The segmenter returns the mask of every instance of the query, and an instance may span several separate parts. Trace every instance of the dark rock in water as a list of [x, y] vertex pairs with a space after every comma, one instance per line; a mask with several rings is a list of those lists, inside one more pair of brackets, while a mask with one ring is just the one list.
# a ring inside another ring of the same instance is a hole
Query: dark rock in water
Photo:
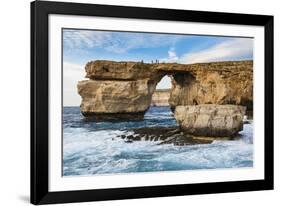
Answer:
[[[202, 144], [207, 144], [211, 143], [215, 140], [232, 140], [236, 138], [232, 137], [199, 137], [184, 133], [177, 127], [148, 127], [144, 128], [138, 128], [130, 130], [135, 134], [122, 135], [118, 136], [125, 140], [126, 143], [131, 143], [134, 141], [159, 141], [158, 145], [165, 144], [173, 144], [179, 146], [187, 145]], [[238, 135], [237, 138], [239, 138]]]
[[243, 120], [243, 124], [251, 124], [253, 120], [253, 112], [251, 111], [247, 111], [245, 115], [244, 116]]
[[132, 121], [136, 121], [143, 120], [145, 112], [127, 113], [117, 113], [113, 114], [105, 113], [85, 112], [82, 112], [85, 118], [84, 117], [84, 121], [89, 122], [97, 122], [104, 121], [113, 122], [128, 121], [128, 120]]

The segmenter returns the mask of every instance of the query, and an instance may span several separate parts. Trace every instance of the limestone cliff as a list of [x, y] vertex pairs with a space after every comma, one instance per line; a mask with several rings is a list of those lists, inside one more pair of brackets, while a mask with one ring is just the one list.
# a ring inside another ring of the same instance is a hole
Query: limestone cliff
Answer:
[[236, 62], [227, 62], [207, 63], [187, 65], [185, 73], [175, 73], [173, 76], [171, 97], [169, 102], [172, 107], [179, 105], [187, 105], [210, 104], [233, 104], [246, 106], [248, 110], [252, 110], [253, 100], [253, 65], [252, 61], [240, 61]]
[[169, 106], [169, 102], [170, 94], [171, 90], [169, 89], [158, 89], [153, 93], [152, 98], [151, 105], [154, 106]]
[[147, 79], [154, 84], [160, 81], [162, 77], [167, 74], [171, 76], [173, 86], [169, 102], [172, 108], [179, 105], [216, 104], [238, 104], [246, 106], [248, 109], [252, 109], [253, 85], [253, 61], [239, 61], [217, 62], [208, 63], [188, 64], [165, 63], [153, 64], [149, 64], [138, 62], [123, 62], [105, 61], [97, 60], [86, 64], [86, 77], [95, 80], [107, 80], [122, 81], [126, 80], [130, 81], [134, 80]]
[[80, 106], [82, 114], [85, 116], [91, 116], [99, 118], [111, 119], [126, 118], [131, 118], [135, 119], [143, 116], [145, 111], [149, 108], [151, 102], [152, 94], [156, 86], [156, 82], [150, 84], [149, 79], [140, 79], [142, 80], [128, 81], [120, 81], [98, 80], [86, 80], [78, 82], [78, 92], [82, 98], [82, 102]]

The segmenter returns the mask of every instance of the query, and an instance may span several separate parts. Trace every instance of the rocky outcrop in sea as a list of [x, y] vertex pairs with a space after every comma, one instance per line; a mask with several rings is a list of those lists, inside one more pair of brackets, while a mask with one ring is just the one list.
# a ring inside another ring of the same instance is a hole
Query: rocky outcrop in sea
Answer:
[[98, 60], [87, 63], [85, 69], [88, 80], [80, 81], [77, 86], [78, 92], [82, 98], [81, 111], [84, 116], [92, 117], [97, 120], [115, 120], [130, 119], [134, 120], [141, 119], [150, 106], [152, 102], [157, 83], [166, 75], [170, 76], [172, 80], [172, 86], [169, 97], [168, 102], [182, 131], [197, 136], [207, 135], [210, 136], [231, 136], [240, 131], [243, 125], [243, 116], [246, 110], [252, 110], [253, 104], [253, 61], [235, 61], [189, 64], [165, 63], [148, 64], [141, 62], [119, 62]]

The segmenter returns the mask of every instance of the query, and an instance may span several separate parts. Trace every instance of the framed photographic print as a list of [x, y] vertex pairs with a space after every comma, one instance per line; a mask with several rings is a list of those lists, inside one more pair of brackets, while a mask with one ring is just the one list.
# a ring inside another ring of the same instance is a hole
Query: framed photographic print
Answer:
[[31, 203], [38, 204], [59, 203], [184, 195], [218, 193], [273, 189], [273, 16], [193, 11], [55, 2], [36, 1], [31, 3]]

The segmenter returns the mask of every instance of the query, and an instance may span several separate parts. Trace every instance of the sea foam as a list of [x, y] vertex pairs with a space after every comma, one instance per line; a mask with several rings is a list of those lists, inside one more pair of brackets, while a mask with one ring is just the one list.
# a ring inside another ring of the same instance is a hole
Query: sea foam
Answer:
[[151, 127], [157, 125], [175, 126], [176, 123], [168, 108], [156, 111], [149, 111], [144, 121], [137, 122], [107, 123], [84, 122], [83, 117], [81, 117], [79, 112], [76, 107], [73, 111], [66, 110], [67, 120], [64, 120], [63, 141], [63, 175], [68, 176], [113, 173], [147, 172], [160, 171], [190, 170], [199, 169], [209, 169], [228, 168], [249, 167], [253, 167], [253, 122], [244, 125], [244, 130], [240, 133], [241, 137], [239, 140], [227, 141], [215, 141], [210, 144], [204, 144], [181, 146], [175, 146], [171, 144], [158, 145], [159, 142], [149, 141], [136, 141], [132, 143], [126, 143], [123, 139], [117, 136], [131, 134], [129, 128], [142, 127]]

